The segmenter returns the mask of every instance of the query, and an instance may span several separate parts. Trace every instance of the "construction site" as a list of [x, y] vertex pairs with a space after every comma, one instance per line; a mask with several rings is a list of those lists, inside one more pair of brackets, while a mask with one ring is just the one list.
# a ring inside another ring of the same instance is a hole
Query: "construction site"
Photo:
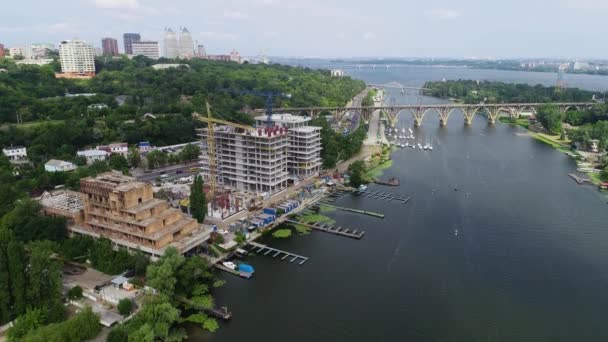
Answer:
[[271, 114], [256, 117], [256, 127], [230, 122], [212, 117], [209, 107], [207, 117], [194, 112], [193, 117], [208, 124], [206, 128], [199, 129], [198, 134], [201, 139], [200, 169], [205, 183], [205, 191], [209, 200], [209, 217], [223, 219], [244, 209], [254, 210], [261, 209], [261, 201], [309, 178], [318, 175], [322, 164], [321, 157], [321, 149], [320, 127], [308, 126], [312, 118], [287, 114]]

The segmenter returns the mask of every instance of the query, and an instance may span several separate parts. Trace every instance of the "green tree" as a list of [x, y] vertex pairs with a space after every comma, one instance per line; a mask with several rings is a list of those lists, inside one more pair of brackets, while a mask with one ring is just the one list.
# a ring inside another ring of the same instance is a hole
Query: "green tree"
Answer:
[[194, 180], [192, 187], [191, 185], [190, 202], [190, 212], [193, 218], [195, 218], [199, 223], [203, 223], [205, 218], [207, 214], [207, 209], [206, 196], [203, 189], [203, 180], [201, 175], [197, 175]]
[[79, 286], [74, 286], [68, 291], [67, 296], [70, 300], [78, 300], [82, 298], [83, 296], [83, 291], [81, 287]]
[[10, 280], [9, 261], [7, 253], [9, 244], [12, 240], [11, 232], [0, 227], [0, 322], [3, 323], [10, 321], [12, 315], [11, 308]]
[[354, 187], [358, 187], [363, 184], [365, 183], [364, 177], [365, 169], [365, 165], [363, 161], [356, 161], [349, 165], [348, 171], [349, 169], [350, 179], [350, 185]]
[[191, 144], [187, 144], [182, 150], [179, 155], [180, 160], [183, 162], [190, 162], [199, 158], [200, 152], [200, 147], [197, 145]]
[[27, 305], [26, 290], [27, 286], [26, 279], [26, 270], [27, 260], [24, 249], [23, 243], [16, 241], [11, 241], [8, 245], [7, 256], [8, 254], [9, 263], [8, 267], [10, 276], [10, 289], [12, 300], [12, 316], [18, 316], [24, 314], [26, 311]]
[[120, 314], [125, 317], [131, 314], [133, 308], [133, 304], [131, 300], [127, 298], [124, 298], [119, 301], [117, 308]]
[[129, 149], [128, 158], [127, 156], [129, 167], [135, 168], [139, 167], [141, 164], [141, 157], [139, 151], [137, 147], [132, 147]]
[[24, 314], [18, 317], [15, 321], [13, 327], [10, 328], [7, 333], [9, 342], [14, 342], [21, 341], [28, 333], [37, 329], [44, 325], [46, 318], [43, 310], [39, 309], [30, 309]]
[[603, 181], [607, 181], [608, 183], [608, 166], [606, 166], [601, 173], [600, 176]]
[[30, 254], [28, 273], [28, 286], [26, 291], [28, 299], [28, 303], [36, 303], [36, 306], [44, 309], [49, 322], [57, 322], [62, 320], [65, 314], [62, 302], [61, 265], [59, 261], [51, 258], [53, 251], [47, 243], [36, 241], [29, 244], [27, 248]]
[[128, 170], [129, 165], [127, 159], [123, 156], [119, 154], [113, 154], [109, 157], [108, 162], [109, 165], [112, 169], [121, 171]]
[[83, 342], [92, 339], [101, 331], [101, 327], [99, 323], [99, 316], [92, 311], [90, 307], [87, 307], [69, 320], [44, 326], [32, 331], [25, 335], [22, 341], [27, 342], [45, 342], [50, 341], [73, 342]]
[[156, 150], [149, 152], [146, 157], [147, 163], [148, 168], [153, 169], [166, 165], [168, 159], [167, 154], [163, 152], [158, 150]]
[[160, 293], [171, 298], [174, 294], [175, 288], [177, 281], [176, 276], [176, 272], [184, 261], [184, 257], [173, 247], [169, 247], [157, 262], [148, 266], [147, 273], [147, 281], [148, 285], [155, 289]]

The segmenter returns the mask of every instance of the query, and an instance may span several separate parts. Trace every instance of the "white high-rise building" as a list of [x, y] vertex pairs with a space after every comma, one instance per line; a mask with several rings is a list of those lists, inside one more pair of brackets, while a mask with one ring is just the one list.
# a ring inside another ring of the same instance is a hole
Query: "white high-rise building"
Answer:
[[190, 32], [184, 27], [181, 31], [180, 35], [179, 44], [179, 57], [188, 59], [194, 57], [194, 44]]
[[133, 56], [137, 56], [139, 55], [147, 57], [153, 59], [159, 59], [159, 45], [157, 41], [133, 41], [132, 44], [132, 48]]
[[[290, 182], [296, 183], [303, 179], [318, 175], [321, 167], [321, 149], [320, 127], [309, 126], [311, 118], [296, 116], [289, 114], [274, 114], [271, 118], [271, 127], [267, 127], [267, 116], [256, 117], [258, 130], [244, 131], [238, 128], [226, 126], [216, 126], [214, 133], [217, 184], [243, 191], [264, 192], [275, 193], [285, 189]], [[208, 128], [198, 129], [202, 144], [201, 165], [203, 176], [208, 182], [211, 173], [209, 161]]]
[[180, 53], [176, 33], [170, 28], [165, 29], [164, 46], [164, 57], [168, 58], [173, 59], [178, 57]]
[[92, 46], [81, 40], [70, 40], [66, 41], [62, 41], [59, 46], [59, 51], [62, 73], [67, 74], [74, 74], [91, 76], [95, 74], [94, 51]]

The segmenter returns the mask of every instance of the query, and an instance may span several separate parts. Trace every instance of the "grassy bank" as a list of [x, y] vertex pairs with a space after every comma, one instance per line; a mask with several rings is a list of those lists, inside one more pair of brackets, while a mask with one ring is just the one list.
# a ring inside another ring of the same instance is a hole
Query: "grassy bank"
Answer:
[[500, 122], [509, 124], [516, 125], [522, 127], [526, 129], [529, 129], [529, 120], [527, 119], [522, 118], [514, 119], [506, 117], [500, 117], [499, 120]]

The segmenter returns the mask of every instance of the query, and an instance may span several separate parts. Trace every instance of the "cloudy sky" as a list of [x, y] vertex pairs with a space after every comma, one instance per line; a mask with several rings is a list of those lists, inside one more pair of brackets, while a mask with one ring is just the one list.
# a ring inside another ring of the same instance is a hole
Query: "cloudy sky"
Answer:
[[54, 0], [50, 1], [34, 0], [6, 1], [1, 5], [0, 42], [8, 46], [38, 42], [58, 42], [66, 39], [81, 38], [100, 47], [100, 38], [106, 36], [118, 38], [122, 52], [122, 32], [140, 32], [145, 39], [161, 40], [164, 28], [185, 26], [191, 31], [195, 40], [205, 45], [209, 53], [225, 53], [235, 48], [245, 55], [256, 55], [262, 53], [274, 56], [373, 56], [494, 57], [585, 57], [608, 58], [608, 0], [356, 0]]

